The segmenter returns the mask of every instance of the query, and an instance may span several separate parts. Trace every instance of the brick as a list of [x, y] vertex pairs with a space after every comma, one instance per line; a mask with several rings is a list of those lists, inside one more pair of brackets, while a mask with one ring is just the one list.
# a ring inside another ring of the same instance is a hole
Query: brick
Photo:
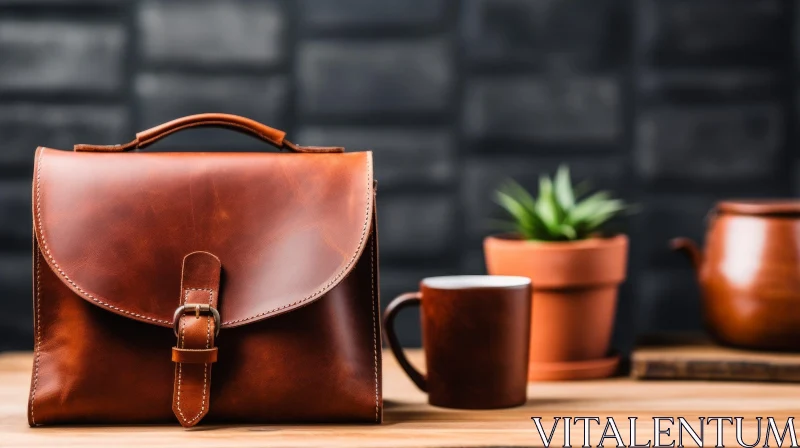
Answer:
[[638, 301], [632, 284], [636, 280], [638, 271], [636, 270], [636, 266], [631, 266], [635, 261], [629, 261], [628, 277], [619, 287], [617, 307], [615, 315], [615, 325], [612, 337], [612, 350], [615, 350], [624, 356], [629, 354], [635, 345], [637, 334], [636, 306]]
[[45, 105], [29, 103], [15, 103], [4, 105], [0, 110], [0, 133], [5, 150], [0, 153], [0, 166], [21, 167], [20, 176], [30, 177], [28, 168], [32, 165], [36, 146], [42, 146], [63, 149], [71, 149], [73, 144], [80, 143], [115, 144], [125, 142], [132, 138], [127, 127], [127, 114], [124, 108], [113, 106], [55, 105]]
[[430, 25], [434, 24], [443, 19], [446, 5], [444, 0], [383, 0], [379, 2], [372, 0], [301, 0], [300, 5], [301, 17], [305, 25], [315, 29], [328, 29], [343, 28], [348, 29], [361, 26]]
[[[279, 129], [285, 127], [285, 110], [287, 99], [287, 85], [284, 77], [278, 76], [269, 77], [259, 76], [214, 76], [159, 74], [143, 74], [138, 76], [135, 86], [140, 108], [139, 123], [137, 127], [142, 129], [186, 115], [213, 111], [242, 115]], [[263, 149], [266, 144], [251, 137], [227, 130], [213, 129], [202, 129], [183, 132], [154, 145], [160, 149], [209, 149], [220, 150]]]
[[326, 145], [343, 146], [349, 151], [374, 150], [375, 176], [379, 183], [379, 191], [400, 186], [445, 185], [455, 181], [455, 160], [453, 136], [445, 130], [379, 128], [337, 127], [304, 127], [297, 134], [297, 141], [306, 145]]
[[800, 60], [800, 27], [797, 27], [797, 24], [800, 23], [800, 0], [790, 0], [791, 5], [790, 8], [794, 10], [793, 25], [793, 43], [794, 57], [795, 61]]
[[493, 200], [494, 191], [506, 180], [510, 178], [515, 180], [535, 195], [538, 189], [538, 177], [543, 174], [553, 174], [562, 161], [569, 166], [575, 184], [589, 179], [593, 188], [610, 190], [623, 198], [622, 189], [627, 170], [621, 159], [608, 157], [601, 159], [584, 158], [567, 160], [550, 158], [496, 157], [489, 158], [484, 157], [468, 159], [464, 164], [463, 179], [461, 183], [461, 202], [464, 208], [464, 226], [468, 240], [464, 244], [479, 240], [486, 235], [503, 232], [492, 224], [493, 220], [507, 219], [503, 211]]
[[779, 0], [644, 0], [639, 3], [640, 34], [638, 41], [642, 43], [641, 51], [647, 64], [662, 66], [680, 65], [717, 67], [721, 65], [738, 66], [748, 65], [771, 66], [783, 66], [785, 56], [785, 38], [789, 23], [784, 3]]
[[461, 20], [461, 33], [465, 55], [471, 62], [520, 66], [536, 66], [562, 70], [569, 72], [613, 68], [619, 65], [626, 55], [624, 28], [619, 26], [619, 15], [612, 2], [607, 0], [468, 0], [464, 4]]
[[235, 64], [262, 65], [275, 63], [283, 57], [283, 49], [288, 19], [279, 2], [272, 1], [216, 0], [152, 0], [141, 3], [138, 14], [142, 54], [148, 62], [161, 63], [219, 65]]
[[781, 83], [781, 74], [776, 71], [761, 69], [735, 70], [729, 69], [720, 70], [714, 69], [675, 69], [677, 70], [642, 71], [637, 82], [637, 94], [639, 101], [657, 102], [670, 104], [679, 103], [704, 103], [722, 101], [764, 101], [782, 96]]
[[639, 174], [649, 181], [668, 179], [718, 181], [736, 181], [768, 178], [774, 174], [780, 163], [783, 140], [783, 118], [779, 105], [768, 103], [763, 104], [678, 107], [662, 107], [642, 112], [636, 125], [636, 162]]
[[800, 160], [795, 160], [793, 163], [793, 192], [795, 196], [800, 196]]
[[472, 242], [468, 244], [462, 244], [462, 251], [460, 259], [460, 271], [466, 275], [480, 275], [487, 274], [484, 251], [481, 242]]
[[129, 0], [60, 0], [0, 0], [0, 6], [27, 6], [31, 5], [42, 6], [48, 6], [52, 5], [61, 8], [65, 6], [76, 6], [79, 8], [88, 5], [98, 6], [122, 4], [129, 1]]
[[420, 113], [445, 112], [453, 82], [453, 68], [448, 47], [442, 40], [423, 40], [425, 41], [353, 42], [312, 41], [301, 45], [298, 56], [298, 97], [300, 111], [306, 114], [337, 115], [341, 114]]
[[29, 242], [28, 251], [21, 253], [0, 251], [0, 288], [3, 292], [3, 311], [0, 315], [0, 352], [7, 350], [29, 350], [33, 348], [32, 284], [32, 262], [30, 252], [30, 239]]
[[[418, 290], [419, 281], [427, 275], [424, 271], [414, 272], [386, 269], [382, 268], [380, 273], [381, 291], [381, 305], [383, 310], [396, 297], [403, 293]], [[408, 347], [421, 347], [420, 311], [418, 307], [411, 307], [401, 312], [397, 317], [395, 325], [398, 337], [402, 345]]]
[[467, 83], [464, 104], [464, 130], [470, 137], [516, 139], [549, 142], [594, 142], [607, 143], [615, 141], [621, 132], [621, 101], [618, 83], [613, 77], [569, 77], [561, 79], [526, 76], [482, 79]]
[[378, 195], [380, 248], [382, 256], [390, 258], [426, 258], [446, 255], [448, 249], [453, 248], [457, 213], [455, 198], [448, 194], [430, 194], [423, 196], [402, 196]]
[[121, 86], [123, 73], [124, 47], [126, 36], [123, 28], [116, 24], [87, 23], [35, 20], [18, 20], [2, 19], [0, 23], [0, 90], [63, 91], [74, 91], [107, 93], [115, 91]]
[[637, 307], [635, 324], [638, 328], [638, 333], [643, 334], [670, 331], [695, 331], [702, 328], [702, 315], [699, 288], [693, 271], [688, 267], [684, 269], [664, 270], [650, 270], [640, 273], [636, 280], [636, 288]]
[[644, 252], [643, 260], [648, 267], [671, 268], [685, 268], [691, 264], [684, 254], [673, 252], [669, 247], [669, 241], [676, 237], [689, 237], [702, 247], [707, 223], [707, 217], [715, 202], [713, 197], [692, 197], [669, 195], [668, 196], [650, 197], [642, 201], [643, 210], [635, 218], [643, 237], [640, 245]]
[[5, 251], [12, 250], [26, 249], [30, 248], [32, 239], [31, 196], [31, 185], [29, 179], [14, 181], [0, 180], [0, 249]]

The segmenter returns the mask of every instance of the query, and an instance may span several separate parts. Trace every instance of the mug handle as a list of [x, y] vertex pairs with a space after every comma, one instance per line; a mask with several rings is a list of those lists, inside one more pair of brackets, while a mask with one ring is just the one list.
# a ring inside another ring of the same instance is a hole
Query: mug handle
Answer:
[[414, 305], [420, 306], [421, 300], [421, 292], [411, 292], [402, 294], [393, 300], [387, 307], [384, 313], [384, 326], [388, 344], [399, 364], [418, 388], [424, 392], [427, 392], [427, 382], [426, 377], [412, 366], [408, 360], [398, 339], [395, 330], [395, 318], [402, 309]]

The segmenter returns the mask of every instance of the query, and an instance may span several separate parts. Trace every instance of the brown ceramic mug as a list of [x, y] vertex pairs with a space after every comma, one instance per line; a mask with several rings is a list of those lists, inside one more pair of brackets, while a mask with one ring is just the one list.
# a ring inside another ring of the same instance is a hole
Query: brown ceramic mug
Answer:
[[[384, 325], [389, 345], [400, 365], [419, 388], [428, 393], [430, 404], [444, 407], [468, 409], [484, 409], [503, 408], [521, 405], [526, 402], [528, 364], [531, 296], [529, 279], [524, 276], [455, 276], [426, 278], [420, 282], [420, 291], [401, 295], [391, 302], [384, 313]], [[396, 316], [401, 309], [414, 305], [421, 305], [422, 337], [428, 374], [423, 375], [409, 363], [397, 338], [394, 326]]]

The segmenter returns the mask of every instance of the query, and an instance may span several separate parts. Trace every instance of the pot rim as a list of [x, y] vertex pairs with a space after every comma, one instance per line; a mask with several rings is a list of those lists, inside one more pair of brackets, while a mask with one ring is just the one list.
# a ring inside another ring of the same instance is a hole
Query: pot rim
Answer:
[[525, 246], [539, 250], [550, 250], [555, 251], [562, 250], [595, 250], [599, 248], [605, 248], [619, 246], [627, 246], [628, 242], [628, 237], [624, 234], [616, 234], [605, 237], [594, 237], [582, 240], [570, 241], [557, 241], [559, 242], [548, 241], [526, 240], [513, 237], [512, 234], [507, 234], [490, 235], [485, 238], [485, 242], [506, 247], [521, 247]]
[[727, 213], [743, 215], [796, 215], [800, 216], [800, 200], [762, 198], [764, 199], [753, 199], [727, 200], [718, 202], [716, 206], [716, 210], [721, 213]]

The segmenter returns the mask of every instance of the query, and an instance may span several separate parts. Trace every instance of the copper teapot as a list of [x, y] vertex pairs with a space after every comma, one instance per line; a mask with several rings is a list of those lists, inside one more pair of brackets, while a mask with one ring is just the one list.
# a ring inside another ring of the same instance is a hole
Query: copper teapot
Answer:
[[746, 348], [766, 350], [787, 350], [800, 351], [800, 201], [727, 201], [718, 203], [710, 214], [704, 253], [688, 238], [677, 238], [671, 241], [673, 249], [685, 252], [694, 265], [702, 294], [704, 317], [707, 329], [715, 339], [724, 344]]

